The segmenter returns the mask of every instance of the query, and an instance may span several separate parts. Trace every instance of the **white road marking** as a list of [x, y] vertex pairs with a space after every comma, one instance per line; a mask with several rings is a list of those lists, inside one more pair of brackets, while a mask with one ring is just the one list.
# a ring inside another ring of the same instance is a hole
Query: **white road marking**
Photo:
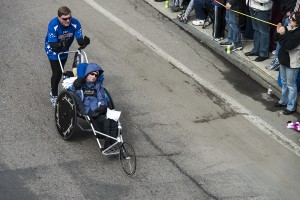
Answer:
[[88, 4], [102, 14], [122, 28], [136, 38], [142, 42], [147, 46], [166, 60], [175, 66], [184, 73], [191, 77], [197, 82], [207, 89], [213, 92], [217, 96], [222, 99], [231, 106], [233, 110], [241, 115], [265, 133], [270, 136], [285, 147], [296, 154], [300, 158], [300, 147], [295, 143], [264, 121], [259, 117], [252, 114], [250, 110], [249, 110], [225, 93], [216, 88], [207, 81], [203, 79], [196, 74], [180, 62], [168, 54], [148, 39], [133, 29], [121, 20], [92, 0], [83, 0]]

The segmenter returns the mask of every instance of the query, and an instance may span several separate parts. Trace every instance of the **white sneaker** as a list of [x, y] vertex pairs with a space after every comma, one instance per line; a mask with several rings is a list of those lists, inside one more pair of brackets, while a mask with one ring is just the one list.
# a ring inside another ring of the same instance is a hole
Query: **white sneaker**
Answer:
[[219, 41], [223, 40], [223, 37], [219, 37], [221, 38], [213, 38], [213, 40], [218, 42]]
[[203, 26], [205, 21], [206, 20], [201, 20], [197, 19], [193, 21], [192, 20], [192, 24], [196, 26]]
[[51, 96], [50, 100], [53, 108], [55, 108], [57, 100], [57, 96]]

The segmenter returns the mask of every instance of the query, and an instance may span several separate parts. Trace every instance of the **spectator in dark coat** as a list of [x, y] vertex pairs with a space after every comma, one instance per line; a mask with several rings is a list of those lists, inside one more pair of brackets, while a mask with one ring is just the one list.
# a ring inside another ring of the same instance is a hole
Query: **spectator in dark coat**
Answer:
[[[295, 6], [296, 2], [296, 0], [291, 0], [287, 2], [282, 0], [278, 3], [280, 3], [280, 13], [283, 13], [283, 16], [281, 16], [280, 21], [282, 21], [284, 26], [287, 26], [289, 22], [288, 18], [292, 12]], [[268, 68], [271, 70], [278, 70], [280, 64], [278, 60], [278, 54], [280, 47], [280, 45], [277, 41], [276, 44], [276, 48], [273, 60], [271, 62]], [[272, 47], [272, 44], [274, 39], [272, 33], [270, 36], [270, 52]], [[273, 8], [272, 12], [272, 16], [275, 15], [277, 15], [276, 12], [275, 13]], [[272, 23], [278, 23], [280, 22], [273, 21], [271, 20]], [[273, 28], [274, 30], [274, 27], [271, 27], [271, 33]], [[274, 3], [275, 5], [275, 2]], [[273, 7], [274, 9], [274, 6]]]
[[283, 114], [287, 115], [291, 114], [296, 111], [297, 94], [297, 83], [296, 81], [300, 66], [300, 26], [299, 28], [300, 22], [300, 12], [296, 12], [290, 16], [290, 21], [289, 26], [284, 27], [280, 22], [277, 27], [277, 32], [275, 38], [279, 43], [281, 47], [279, 50], [278, 57], [280, 65], [280, 76], [282, 84], [282, 93], [280, 99], [280, 101], [275, 104], [275, 107], [287, 107], [283, 112]]

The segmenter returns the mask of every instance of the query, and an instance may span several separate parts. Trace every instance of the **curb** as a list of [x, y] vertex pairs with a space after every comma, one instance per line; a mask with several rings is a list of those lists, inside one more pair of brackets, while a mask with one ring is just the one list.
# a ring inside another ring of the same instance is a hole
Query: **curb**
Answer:
[[[241, 58], [240, 56], [235, 53], [227, 54], [221, 46], [217, 42], [213, 41], [213, 38], [206, 35], [200, 31], [188, 24], [183, 24], [177, 19], [173, 19], [166, 15], [150, 3], [151, 0], [142, 0], [148, 4], [156, 10], [162, 15], [178, 26], [184, 31], [191, 36], [199, 41], [203, 42], [207, 46], [219, 55], [221, 56], [237, 67], [258, 83], [262, 86], [267, 90], [271, 85], [272, 90], [272, 94], [280, 98], [281, 94], [281, 88], [278, 84], [276, 79], [262, 70], [251, 62], [249, 60]], [[298, 105], [300, 105], [300, 99], [298, 99]], [[300, 112], [300, 108], [297, 108], [297, 112]], [[153, 1], [154, 4], [154, 0]]]
[[223, 48], [211, 38], [195, 29], [189, 25], [181, 23], [179, 20], [175, 20], [169, 19], [183, 29], [185, 31], [192, 35], [195, 38], [201, 41], [210, 48], [224, 58], [237, 67], [257, 82], [267, 89], [268, 89], [269, 85], [271, 85], [273, 91], [272, 93], [279, 98], [281, 94], [281, 87], [280, 87], [275, 79], [269, 75], [249, 61], [238, 56], [234, 53], [229, 54], [225, 53], [224, 48]]

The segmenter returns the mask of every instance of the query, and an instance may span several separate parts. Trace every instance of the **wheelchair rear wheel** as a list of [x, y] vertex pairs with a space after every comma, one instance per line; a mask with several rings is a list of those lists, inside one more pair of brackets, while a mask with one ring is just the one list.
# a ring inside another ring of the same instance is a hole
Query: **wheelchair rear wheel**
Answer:
[[119, 147], [120, 152], [119, 157], [122, 167], [124, 171], [127, 175], [131, 176], [135, 173], [136, 169], [136, 157], [135, 152], [132, 146], [128, 143], [124, 142]]
[[70, 138], [74, 132], [75, 127], [77, 123], [77, 117], [76, 102], [74, 97], [72, 93], [66, 90], [63, 90], [59, 95], [57, 99], [57, 103], [55, 109], [55, 119], [57, 130], [59, 134], [62, 139], [66, 140]]

